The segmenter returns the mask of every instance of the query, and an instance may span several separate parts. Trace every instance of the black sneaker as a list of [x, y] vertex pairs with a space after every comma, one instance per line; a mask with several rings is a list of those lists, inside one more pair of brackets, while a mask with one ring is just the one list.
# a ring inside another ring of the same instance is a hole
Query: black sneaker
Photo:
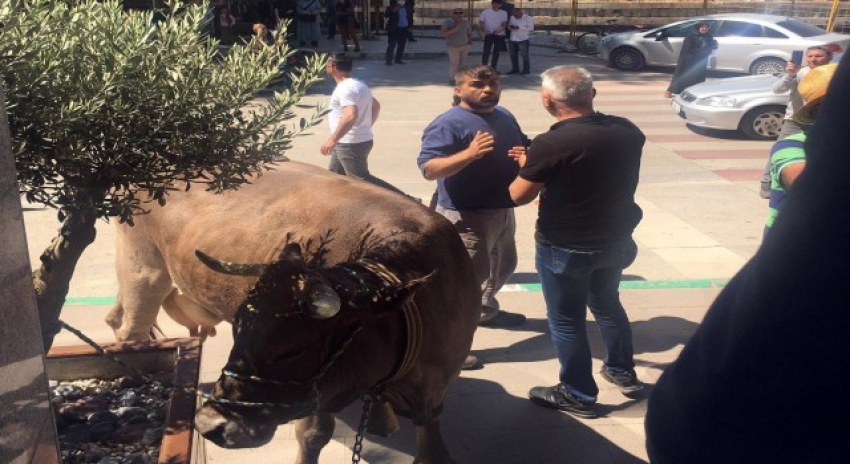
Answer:
[[559, 384], [551, 387], [533, 387], [529, 392], [529, 398], [534, 403], [546, 407], [563, 411], [582, 418], [596, 418], [598, 416], [594, 409], [592, 404], [584, 403], [580, 401], [564, 389], [563, 384]]
[[627, 395], [633, 394], [644, 389], [644, 384], [638, 379], [633, 369], [627, 372], [618, 372], [609, 370], [607, 366], [604, 365], [600, 372], [601, 376], [607, 381], [617, 386], [622, 394]]
[[512, 313], [502, 310], [492, 310], [492, 308], [486, 308], [482, 311], [482, 315], [478, 325], [484, 327], [498, 328], [507, 327], [515, 327], [525, 324], [526, 320], [526, 316], [518, 313]]

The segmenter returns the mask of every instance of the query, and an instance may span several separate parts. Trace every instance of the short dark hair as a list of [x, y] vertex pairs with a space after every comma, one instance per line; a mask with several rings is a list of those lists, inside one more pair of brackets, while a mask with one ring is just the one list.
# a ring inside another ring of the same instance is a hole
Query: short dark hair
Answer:
[[816, 46], [811, 46], [806, 49], [806, 52], [813, 50], [818, 50], [823, 52], [826, 54], [827, 58], [832, 59], [833, 57], [833, 51], [825, 46], [819, 45], [814, 45]]
[[460, 85], [463, 81], [464, 76], [469, 76], [481, 79], [487, 79], [498, 78], [498, 73], [492, 67], [485, 65], [465, 65], [456, 72], [454, 76], [455, 84]]
[[346, 53], [335, 53], [330, 56], [329, 62], [334, 64], [335, 67], [340, 71], [344, 72], [348, 72], [352, 71], [353, 67], [353, 60], [351, 56]]

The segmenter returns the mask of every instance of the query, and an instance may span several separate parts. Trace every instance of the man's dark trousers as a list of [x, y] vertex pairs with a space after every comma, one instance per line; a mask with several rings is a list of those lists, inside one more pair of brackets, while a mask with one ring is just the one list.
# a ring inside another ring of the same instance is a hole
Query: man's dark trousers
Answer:
[[399, 28], [398, 27], [388, 32], [388, 45], [385, 58], [387, 63], [392, 63], [394, 50], [395, 50], [395, 61], [399, 63], [402, 59], [409, 32], [409, 27]]
[[[489, 35], [485, 35], [482, 56], [482, 65], [489, 65], [494, 69], [496, 69], [498, 63], [500, 51], [505, 48], [505, 37], [501, 36], [488, 34]], [[489, 64], [488, 62], [492, 50], [492, 60]]]

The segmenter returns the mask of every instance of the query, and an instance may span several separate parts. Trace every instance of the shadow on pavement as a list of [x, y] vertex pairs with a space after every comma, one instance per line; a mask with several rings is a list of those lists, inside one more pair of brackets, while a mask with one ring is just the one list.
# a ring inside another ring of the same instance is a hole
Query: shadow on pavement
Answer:
[[[565, 413], [536, 406], [527, 399], [508, 392], [499, 384], [488, 380], [465, 378], [461, 377], [451, 387], [446, 400], [442, 423], [443, 435], [454, 459], [459, 463], [474, 464], [488, 463], [509, 464], [557, 464], [571, 462], [602, 464], [636, 464], [645, 462], [619, 447], [589, 427], [590, 422], [574, 418]], [[368, 437], [364, 441], [362, 457], [372, 463], [409, 462], [403, 455], [416, 456], [415, 428], [409, 420], [400, 418], [401, 430], [391, 437]], [[338, 433], [345, 427], [356, 430], [360, 417], [360, 404], [356, 403], [338, 415]], [[631, 407], [636, 403], [645, 402], [645, 397], [625, 401], [619, 405], [600, 405], [598, 410], [603, 417], [615, 411]]]

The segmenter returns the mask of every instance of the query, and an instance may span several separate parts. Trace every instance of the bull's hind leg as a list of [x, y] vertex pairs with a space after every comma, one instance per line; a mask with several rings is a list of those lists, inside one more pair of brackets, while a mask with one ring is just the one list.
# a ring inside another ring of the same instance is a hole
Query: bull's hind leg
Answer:
[[455, 461], [451, 458], [441, 433], [439, 418], [429, 424], [416, 426], [417, 452], [417, 456], [414, 461], [414, 464], [455, 464]]
[[319, 455], [323, 447], [331, 440], [335, 426], [335, 420], [333, 414], [318, 412], [312, 415], [302, 419], [295, 421], [294, 425], [296, 438], [299, 444], [299, 454], [295, 464], [319, 464]]
[[119, 237], [116, 258], [116, 267], [119, 291], [115, 305], [106, 317], [106, 322], [111, 326], [118, 341], [135, 340], [149, 340], [151, 328], [156, 321], [156, 317], [163, 300], [172, 290], [172, 281], [159, 251], [152, 247], [139, 247], [127, 243]]

